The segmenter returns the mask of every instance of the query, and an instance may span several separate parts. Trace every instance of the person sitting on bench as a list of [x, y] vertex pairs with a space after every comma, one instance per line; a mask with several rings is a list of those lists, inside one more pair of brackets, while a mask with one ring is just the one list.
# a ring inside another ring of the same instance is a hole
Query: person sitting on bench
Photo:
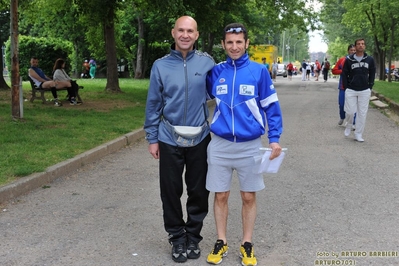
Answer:
[[68, 89], [68, 101], [69, 99], [71, 105], [80, 105], [81, 103], [76, 100], [76, 96], [79, 89], [79, 87], [76, 82], [74, 82], [64, 70], [65, 66], [65, 60], [64, 60], [60, 58], [56, 60], [56, 61], [53, 68], [53, 80], [56, 82], [68, 82], [71, 84], [72, 88], [71, 93]]
[[54, 99], [54, 105], [57, 106], [62, 106], [62, 104], [58, 99], [57, 92], [57, 88], [67, 88], [69, 94], [73, 91], [70, 82], [66, 82], [54, 81], [47, 77], [43, 71], [38, 66], [39, 62], [37, 58], [36, 57], [32, 57], [30, 61], [31, 66], [28, 73], [30, 77], [38, 88], [46, 90], [47, 89], [51, 89]]

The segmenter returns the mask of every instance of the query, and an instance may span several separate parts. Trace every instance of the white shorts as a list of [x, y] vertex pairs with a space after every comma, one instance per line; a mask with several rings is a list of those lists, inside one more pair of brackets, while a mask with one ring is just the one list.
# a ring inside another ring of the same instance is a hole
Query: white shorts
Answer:
[[244, 192], [254, 192], [259, 191], [265, 188], [263, 174], [258, 174], [257, 171], [259, 167], [260, 160], [258, 159], [262, 156], [258, 149], [262, 146], [261, 138], [250, 141], [242, 142], [238, 143], [229, 141], [215, 135], [213, 135], [211, 141], [208, 146], [207, 152], [208, 158], [208, 171], [206, 181], [206, 189], [212, 192], [223, 192], [230, 191], [230, 189], [234, 169], [237, 173], [240, 186], [240, 190]]

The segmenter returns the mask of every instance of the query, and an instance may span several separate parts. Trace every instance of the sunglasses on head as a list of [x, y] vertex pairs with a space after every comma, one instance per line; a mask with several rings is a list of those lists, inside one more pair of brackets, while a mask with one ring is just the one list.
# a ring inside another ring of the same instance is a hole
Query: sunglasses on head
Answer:
[[229, 33], [237, 33], [246, 32], [244, 31], [246, 30], [241, 27], [236, 27], [238, 28], [234, 28], [226, 29], [226, 31], [224, 32]]

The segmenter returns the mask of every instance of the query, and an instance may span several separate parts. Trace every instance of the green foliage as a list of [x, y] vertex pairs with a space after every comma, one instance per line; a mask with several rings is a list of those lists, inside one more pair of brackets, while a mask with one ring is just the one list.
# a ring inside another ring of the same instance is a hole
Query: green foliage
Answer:
[[[245, 24], [249, 30], [250, 38], [252, 43], [269, 43], [280, 47], [281, 33], [286, 30], [295, 28], [305, 34], [310, 30], [318, 27], [318, 15], [314, 10], [312, 4], [307, 0], [284, 0], [280, 1], [268, 0], [210, 0], [205, 4], [197, 0], [156, 0], [150, 1], [136, 0], [32, 0], [20, 2], [20, 32], [25, 35], [40, 37], [47, 36], [70, 41], [73, 45], [74, 54], [69, 55], [72, 70], [80, 72], [82, 61], [87, 58], [93, 57], [100, 62], [104, 60], [109, 53], [105, 52], [104, 25], [114, 24], [115, 28], [116, 55], [117, 59], [126, 58], [130, 64], [129, 68], [134, 70], [138, 61], [145, 67], [138, 72], [148, 73], [155, 58], [153, 48], [154, 43], [172, 43], [172, 38], [170, 32], [175, 20], [182, 15], [191, 15], [197, 20], [200, 37], [198, 44], [198, 48], [218, 57], [218, 51], [211, 51], [220, 42], [223, 27], [228, 23], [241, 22]], [[138, 24], [143, 22], [143, 33], [139, 39]], [[138, 43], [144, 44], [142, 53], [137, 54]]]
[[148, 62], [147, 75], [149, 78], [151, 68], [153, 63], [155, 60], [164, 56], [170, 52], [170, 43], [159, 43], [155, 42], [155, 43], [150, 44], [148, 48], [148, 58], [147, 56]]
[[215, 62], [218, 63], [225, 61], [227, 56], [225, 51], [220, 44], [213, 46], [213, 51], [212, 56]]
[[7, 10], [3, 11], [0, 11], [0, 45], [4, 45], [2, 44], [9, 38], [10, 34], [10, 12]]
[[347, 55], [348, 52], [347, 51], [348, 45], [351, 43], [348, 43], [340, 38], [341, 37], [337, 37], [334, 41], [329, 43], [328, 49], [328, 53], [331, 59], [331, 63], [333, 63], [343, 56]]
[[[66, 67], [67, 71], [70, 60], [68, 60], [73, 54], [72, 44], [70, 42], [58, 39], [52, 38], [38, 38], [19, 35], [19, 50], [20, 74], [24, 80], [27, 80], [28, 72], [30, 65], [30, 59], [33, 57], [37, 57], [39, 60], [40, 68], [44, 71], [47, 76], [51, 76], [53, 71], [53, 67], [55, 62], [58, 58], [62, 58], [66, 60]], [[10, 49], [10, 40], [6, 44], [6, 58], [11, 58], [9, 53]], [[10, 65], [10, 61], [7, 62], [8, 69], [11, 69]]]

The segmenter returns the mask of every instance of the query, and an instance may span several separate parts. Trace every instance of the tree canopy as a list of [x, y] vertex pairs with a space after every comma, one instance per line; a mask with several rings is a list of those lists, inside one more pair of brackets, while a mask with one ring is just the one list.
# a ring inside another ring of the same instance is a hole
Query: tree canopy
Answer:
[[[199, 48], [212, 54], [216, 44], [220, 43], [223, 28], [226, 24], [234, 22], [243, 22], [249, 30], [251, 42], [255, 44], [269, 43], [279, 46], [284, 32], [293, 29], [306, 35], [308, 31], [317, 28], [318, 14], [314, 11], [312, 1], [306, 0], [247, 0], [243, 1], [235, 0], [210, 0], [205, 4], [197, 0], [156, 0], [150, 1], [138, 0], [32, 0], [30, 1], [21, 1], [19, 8], [20, 16], [20, 34], [36, 37], [50, 37], [63, 39], [72, 43], [74, 51], [74, 56], [71, 63], [72, 72], [76, 75], [80, 73], [83, 60], [92, 57], [103, 63], [107, 79], [106, 89], [112, 91], [120, 91], [118, 80], [118, 62], [127, 62], [133, 72], [135, 78], [147, 78], [153, 61], [157, 58], [168, 52], [168, 47], [173, 41], [170, 31], [176, 19], [183, 15], [190, 15], [197, 20], [200, 33], [198, 44]], [[307, 47], [306, 42], [300, 42], [297, 48], [306, 51]]]

